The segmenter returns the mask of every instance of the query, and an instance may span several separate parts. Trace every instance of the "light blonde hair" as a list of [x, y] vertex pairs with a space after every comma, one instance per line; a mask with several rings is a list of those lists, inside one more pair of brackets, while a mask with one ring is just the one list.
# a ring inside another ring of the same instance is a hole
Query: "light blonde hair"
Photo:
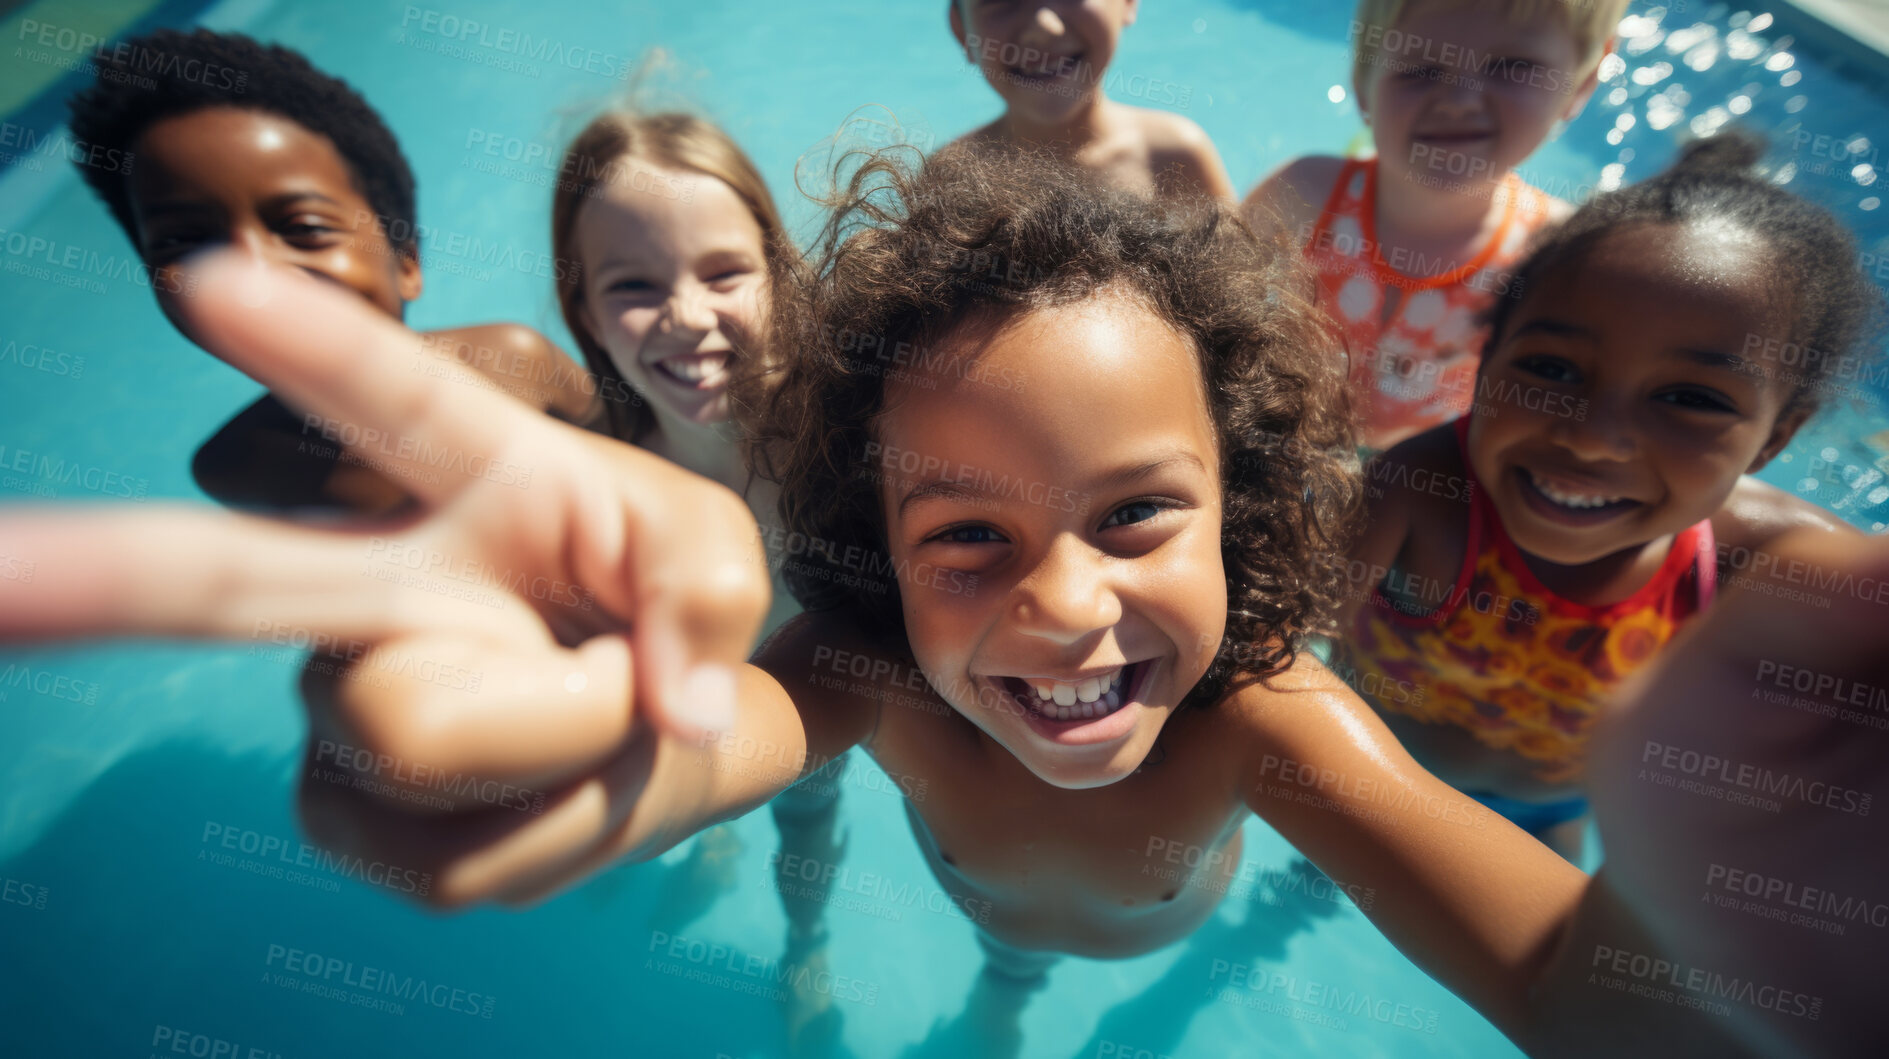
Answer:
[[[608, 185], [633, 178], [623, 162], [631, 159], [669, 169], [697, 173], [722, 181], [747, 206], [761, 230], [769, 283], [775, 285], [792, 251], [773, 198], [756, 166], [725, 132], [711, 122], [684, 112], [643, 113], [619, 108], [596, 117], [577, 134], [566, 150], [552, 202], [552, 248], [555, 261], [576, 261], [576, 220], [584, 202], [600, 196]], [[560, 311], [589, 368], [601, 381], [600, 392], [626, 394], [632, 391], [583, 318], [585, 268], [558, 269], [556, 285]], [[638, 442], [654, 424], [654, 415], [645, 401], [605, 400], [611, 434], [625, 441]], [[771, 344], [765, 335], [755, 335], [750, 355], [761, 356]]]
[[1582, 81], [1600, 60], [1604, 47], [1615, 37], [1618, 24], [1624, 16], [1629, 0], [1360, 0], [1351, 29], [1353, 41], [1353, 85], [1368, 85], [1374, 64], [1375, 48], [1366, 42], [1366, 30], [1373, 27], [1380, 34], [1394, 30], [1402, 19], [1417, 9], [1480, 9], [1498, 12], [1510, 22], [1552, 21], [1572, 35], [1582, 59], [1573, 79]]

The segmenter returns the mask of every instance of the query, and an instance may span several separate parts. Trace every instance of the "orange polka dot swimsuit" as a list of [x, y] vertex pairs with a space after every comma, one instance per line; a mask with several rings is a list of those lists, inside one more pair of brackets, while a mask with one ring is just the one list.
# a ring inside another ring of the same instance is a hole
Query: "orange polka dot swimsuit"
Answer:
[[[1431, 276], [1406, 274], [1400, 267], [1426, 271], [1424, 262], [1394, 250], [1391, 262], [1384, 259], [1375, 227], [1377, 160], [1369, 158], [1345, 162], [1304, 251], [1319, 277], [1321, 302], [1336, 321], [1351, 363], [1351, 390], [1364, 444], [1375, 449], [1457, 417], [1469, 409], [1486, 330], [1478, 321], [1484, 310], [1506, 290], [1534, 232], [1549, 224], [1549, 198], [1511, 172], [1494, 196], [1505, 212], [1489, 242], [1467, 263]], [[1387, 298], [1399, 298], [1386, 318]]]
[[[1610, 694], [1626, 678], [1649, 662], [1676, 634], [1682, 624], [1709, 604], [1716, 584], [1716, 555], [1709, 519], [1676, 534], [1661, 568], [1630, 598], [1606, 606], [1588, 606], [1557, 597], [1536, 578], [1505, 531], [1484, 489], [1469, 471], [1473, 495], [1464, 560], [1456, 581], [1428, 613], [1374, 591], [1371, 601], [1359, 609], [1335, 658], [1350, 681], [1382, 708], [1427, 723], [1457, 725], [1493, 749], [1511, 751], [1534, 763], [1537, 778], [1555, 784], [1579, 778], [1592, 726]], [[1467, 416], [1456, 423], [1459, 445], [1465, 449]], [[1404, 586], [1421, 599], [1431, 595], [1416, 586]]]

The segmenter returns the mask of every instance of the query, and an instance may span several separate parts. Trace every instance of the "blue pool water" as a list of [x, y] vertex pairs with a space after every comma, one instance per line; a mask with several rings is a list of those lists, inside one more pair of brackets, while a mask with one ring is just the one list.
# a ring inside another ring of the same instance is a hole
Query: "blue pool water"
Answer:
[[[309, 864], [290, 807], [303, 736], [292, 660], [237, 648], [140, 644], [0, 653], [0, 1053], [25, 1056], [144, 1055], [175, 1039], [235, 1042], [237, 1055], [760, 1056], [783, 1053], [779, 1005], [764, 994], [785, 932], [767, 861], [778, 841], [766, 812], [646, 865], [621, 867], [534, 911], [430, 916], [367, 883]], [[800, 231], [815, 215], [793, 192], [795, 167], [863, 103], [884, 105], [915, 145], [938, 145], [995, 115], [997, 100], [953, 51], [941, 3], [716, 1], [516, 4], [459, 0], [444, 8], [369, 0], [316, 4], [229, 0], [204, 14], [206, 23], [288, 43], [359, 87], [396, 130], [419, 176], [428, 290], [409, 315], [421, 327], [515, 318], [564, 338], [541, 262], [548, 251], [544, 154], [624, 84], [607, 71], [660, 44], [680, 63], [660, 90], [685, 93], [727, 126], [757, 160]], [[1246, 887], [1189, 943], [1125, 962], [1064, 961], [1022, 1017], [1026, 1056], [1479, 1056], [1516, 1054], [1495, 1030], [1399, 956], [1358, 913], [1293, 872], [1294, 852], [1265, 826], [1248, 824]], [[0, 225], [99, 264], [66, 270], [8, 250], [0, 282], [6, 341], [55, 353], [56, 372], [0, 356], [0, 445], [87, 468], [79, 482], [119, 482], [143, 497], [200, 499], [186, 472], [193, 448], [259, 388], [186, 344], [158, 316], [108, 215], [60, 164], [26, 162], [0, 176]], [[1624, 67], [1582, 116], [1526, 168], [1537, 184], [1567, 188], [1650, 175], [1670, 157], [1679, 132], [1733, 113], [1776, 136], [1793, 187], [1841, 211], [1873, 253], [1889, 258], [1879, 145], [1857, 138], [1889, 131], [1889, 108], [1741, 9], [1675, 0], [1672, 11], [1636, 3]], [[1344, 151], [1360, 129], [1347, 89], [1346, 5], [1284, 0], [1176, 0], [1147, 6], [1117, 58], [1116, 96], [1185, 111], [1214, 137], [1240, 189], [1299, 153]], [[830, 970], [845, 977], [837, 1056], [976, 1055], [951, 1034], [980, 962], [969, 927], [940, 900], [886, 777], [858, 761], [841, 797], [853, 907], [831, 909]], [[1871, 529], [1889, 519], [1889, 487], [1865, 438], [1888, 427], [1879, 388], [1865, 379], [1763, 475]], [[439, 35], [446, 16], [601, 53], [591, 72]], [[0, 481], [0, 500], [107, 501], [117, 488]], [[365, 1005], [386, 974], [430, 984], [396, 1011]], [[311, 993], [294, 951], [320, 956], [334, 994]], [[1236, 965], [1272, 984], [1219, 999]], [[1338, 1017], [1318, 997], [1387, 1001]]]

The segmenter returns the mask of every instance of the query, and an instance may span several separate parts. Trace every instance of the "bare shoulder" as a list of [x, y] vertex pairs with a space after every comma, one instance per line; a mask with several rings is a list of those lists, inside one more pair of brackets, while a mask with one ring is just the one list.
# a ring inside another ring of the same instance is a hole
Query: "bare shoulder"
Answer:
[[1253, 677], [1237, 683], [1215, 708], [1232, 728], [1243, 736], [1281, 749], [1300, 745], [1312, 733], [1329, 730], [1334, 723], [1342, 726], [1352, 718], [1374, 717], [1368, 706], [1337, 675], [1308, 650], [1300, 650], [1288, 667], [1263, 678]]
[[433, 331], [427, 337], [454, 352], [461, 361], [486, 376], [506, 392], [570, 422], [583, 423], [598, 409], [593, 388], [586, 385], [587, 373], [562, 348], [533, 327], [513, 322], [497, 322]]
[[1228, 742], [1240, 759], [1238, 767], [1246, 791], [1256, 790], [1286, 762], [1315, 767], [1351, 766], [1354, 771], [1368, 761], [1378, 768], [1392, 761], [1394, 771], [1414, 767], [1394, 736], [1368, 705], [1327, 666], [1308, 651], [1301, 651], [1289, 667], [1262, 679], [1252, 679], [1234, 688], [1216, 707], [1226, 728]]
[[532, 327], [514, 322], [496, 322], [437, 330], [429, 333], [440, 338], [457, 342], [470, 349], [471, 355], [477, 359], [483, 350], [485, 359], [500, 357], [521, 358], [536, 362], [552, 361], [564, 357], [562, 351], [547, 337]]
[[1163, 194], [1203, 193], [1227, 203], [1233, 202], [1235, 193], [1218, 150], [1209, 135], [1195, 122], [1178, 114], [1144, 108], [1129, 108], [1149, 158], [1150, 168], [1164, 188]]
[[1825, 509], [1747, 474], [1741, 478], [1731, 494], [1712, 519], [1714, 537], [1723, 549], [1761, 549], [1794, 530], [1815, 529], [1838, 533], [1853, 534], [1859, 532]]
[[1412, 436], [1370, 459], [1365, 468], [1365, 495], [1373, 522], [1399, 512], [1410, 523], [1433, 527], [1460, 521], [1474, 495], [1474, 484], [1464, 463], [1453, 424], [1443, 424]]
[[849, 737], [846, 744], [868, 742], [877, 730], [882, 705], [911, 681], [923, 677], [907, 654], [867, 634], [857, 623], [835, 612], [803, 612], [785, 622], [758, 647], [750, 662], [768, 673], [785, 689], [810, 727], [817, 723]]
[[1145, 108], [1129, 108], [1149, 150], [1157, 156], [1208, 156], [1217, 157], [1217, 152], [1210, 137], [1198, 124], [1183, 116], [1169, 112]]
[[1270, 174], [1250, 191], [1241, 205], [1242, 214], [1255, 228], [1277, 223], [1302, 233], [1307, 239], [1347, 160], [1333, 156], [1305, 156], [1290, 161]]

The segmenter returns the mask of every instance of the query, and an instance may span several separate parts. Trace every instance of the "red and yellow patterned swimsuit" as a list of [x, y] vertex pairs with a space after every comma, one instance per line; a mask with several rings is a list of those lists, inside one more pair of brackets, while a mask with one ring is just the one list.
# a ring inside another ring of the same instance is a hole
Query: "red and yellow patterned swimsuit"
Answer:
[[[1478, 318], [1507, 288], [1534, 232], [1548, 224], [1550, 199], [1512, 172], [1494, 196], [1505, 212], [1491, 240], [1468, 263], [1433, 276], [1410, 276], [1382, 258], [1375, 226], [1377, 159], [1347, 160], [1303, 251], [1319, 276], [1321, 302], [1337, 323], [1351, 362], [1351, 389], [1365, 444], [1376, 450], [1468, 411], [1486, 332]], [[1383, 310], [1390, 288], [1402, 293], [1388, 320]]]
[[[1457, 725], [1491, 748], [1512, 751], [1535, 764], [1538, 779], [1557, 784], [1579, 778], [1592, 725], [1611, 692], [1628, 676], [1649, 662], [1674, 636], [1682, 624], [1709, 604], [1716, 584], [1716, 557], [1710, 521], [1703, 521], [1676, 535], [1661, 569], [1630, 598], [1605, 606], [1587, 606], [1558, 597], [1533, 576], [1480, 484], [1469, 471], [1473, 494], [1465, 557], [1457, 579], [1439, 605], [1423, 615], [1378, 593], [1355, 616], [1335, 660], [1352, 671], [1344, 674], [1383, 708], [1428, 723]], [[1468, 418], [1456, 422], [1459, 447], [1465, 442]]]

